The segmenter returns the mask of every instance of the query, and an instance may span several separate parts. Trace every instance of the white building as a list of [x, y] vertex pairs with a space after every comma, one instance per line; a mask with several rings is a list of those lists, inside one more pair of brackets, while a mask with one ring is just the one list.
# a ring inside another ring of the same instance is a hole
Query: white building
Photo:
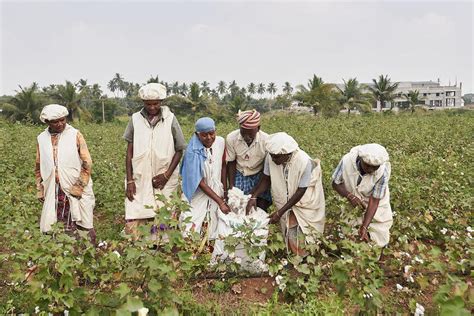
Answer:
[[[418, 90], [420, 99], [424, 104], [424, 105], [430, 108], [437, 109], [445, 108], [462, 107], [464, 104], [462, 97], [462, 83], [453, 85], [442, 86], [439, 81], [437, 82], [430, 81], [412, 82], [399, 82], [398, 89], [394, 92], [397, 96], [394, 100], [394, 107], [399, 108], [406, 107], [408, 103], [406, 99], [403, 95], [408, 93], [410, 91]], [[389, 101], [385, 105], [384, 109], [390, 108], [391, 105]]]

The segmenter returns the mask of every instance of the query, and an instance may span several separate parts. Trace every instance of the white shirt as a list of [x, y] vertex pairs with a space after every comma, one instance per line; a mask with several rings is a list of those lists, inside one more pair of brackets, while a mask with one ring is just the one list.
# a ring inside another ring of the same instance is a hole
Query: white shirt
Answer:
[[265, 147], [265, 142], [268, 138], [268, 134], [260, 130], [249, 147], [241, 135], [239, 129], [229, 133], [226, 139], [226, 161], [229, 162], [236, 161], [236, 169], [245, 176], [248, 176], [256, 174], [262, 170], [266, 154]]

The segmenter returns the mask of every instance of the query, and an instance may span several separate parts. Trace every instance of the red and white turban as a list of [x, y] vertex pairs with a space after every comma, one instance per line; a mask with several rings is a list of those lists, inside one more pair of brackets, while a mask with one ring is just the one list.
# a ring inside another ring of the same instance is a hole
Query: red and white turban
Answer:
[[241, 127], [247, 129], [252, 129], [256, 128], [260, 126], [260, 118], [261, 116], [259, 112], [254, 109], [252, 110], [243, 111], [243, 112], [239, 111], [237, 119]]

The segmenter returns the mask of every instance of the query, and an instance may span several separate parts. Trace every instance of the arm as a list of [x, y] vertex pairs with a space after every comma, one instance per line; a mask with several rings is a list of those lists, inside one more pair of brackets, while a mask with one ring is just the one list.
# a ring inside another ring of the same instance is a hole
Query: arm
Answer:
[[236, 167], [236, 160], [232, 161], [229, 161], [227, 164], [227, 171], [229, 183], [229, 189], [232, 189], [234, 185], [235, 181]]
[[153, 177], [152, 182], [153, 187], [159, 189], [163, 189], [169, 179], [175, 170], [181, 159], [183, 154], [183, 152], [186, 148], [186, 144], [182, 130], [180, 125], [175, 116], [173, 119], [171, 126], [171, 131], [173, 139], [174, 145], [175, 153], [172, 158], [170, 165], [166, 172]]
[[269, 188], [271, 184], [271, 177], [263, 173], [259, 181], [259, 182], [255, 188], [247, 205], [246, 210], [246, 212], [248, 215], [252, 208], [256, 207], [257, 201], [257, 197], [259, 196]]
[[169, 167], [165, 172], [154, 177], [152, 181], [153, 187], [159, 189], [163, 189], [167, 182], [170, 178], [175, 170], [180, 161], [183, 154], [182, 150], [178, 151], [177, 150], [173, 156], [173, 157]]
[[228, 188], [227, 179], [227, 173], [226, 158], [225, 160], [226, 156], [225, 150], [224, 152], [222, 161], [221, 174], [221, 181], [223, 185], [224, 193], [224, 198], [227, 199], [227, 192]]
[[71, 194], [77, 198], [81, 198], [84, 188], [89, 182], [92, 170], [92, 161], [91, 156], [84, 138], [82, 134], [78, 131], [76, 140], [77, 144], [78, 152], [81, 162], [81, 169], [80, 173], [79, 178], [76, 182], [71, 189]]
[[129, 200], [132, 201], [134, 200], [134, 196], [136, 193], [136, 188], [135, 183], [133, 177], [132, 163], [133, 151], [133, 142], [129, 142], [127, 146], [126, 155], [126, 162], [125, 160], [126, 168], [126, 176], [127, 182], [126, 191], [126, 195]]
[[359, 230], [359, 235], [361, 240], [366, 241], [368, 241], [368, 236], [367, 232], [368, 226], [371, 222], [377, 210], [380, 200], [371, 196], [368, 204], [367, 209], [364, 215], [362, 224]]
[[362, 201], [357, 197], [347, 190], [344, 184], [344, 183], [337, 184], [334, 180], [332, 184], [333, 189], [340, 195], [343, 197], [347, 198], [353, 207], [355, 207], [359, 206], [365, 209], [365, 208]]
[[199, 184], [199, 188], [208, 196], [217, 203], [224, 214], [230, 213], [230, 209], [222, 198], [215, 193], [205, 182], [202, 178]]
[[270, 223], [273, 224], [278, 223], [281, 217], [298, 202], [299, 202], [305, 193], [307, 189], [307, 187], [303, 187], [305, 188], [298, 188], [291, 198], [288, 201], [282, 208], [271, 215]]
[[42, 184], [42, 180], [40, 168], [40, 158], [39, 145], [37, 144], [36, 148], [36, 152], [35, 171], [35, 180], [37, 191], [37, 197], [40, 202], [44, 202], [44, 188]]

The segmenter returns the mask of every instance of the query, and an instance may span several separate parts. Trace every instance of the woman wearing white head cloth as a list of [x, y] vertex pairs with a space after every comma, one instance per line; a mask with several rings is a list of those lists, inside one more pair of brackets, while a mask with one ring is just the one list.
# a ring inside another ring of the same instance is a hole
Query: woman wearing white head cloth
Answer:
[[40, 115], [40, 120], [48, 125], [47, 129], [38, 136], [38, 140], [35, 171], [36, 182], [38, 191], [37, 196], [43, 205], [40, 223], [41, 232], [49, 232], [53, 224], [59, 221], [63, 222], [66, 231], [74, 232], [78, 229], [88, 231], [91, 241], [95, 244], [95, 232], [93, 228], [93, 211], [95, 204], [95, 198], [92, 189], [91, 171], [92, 161], [84, 138], [80, 132], [67, 123], [68, 110], [63, 106], [55, 104], [51, 104], [44, 107]]
[[304, 151], [300, 150], [295, 140], [286, 133], [280, 132], [269, 136], [266, 143], [266, 149], [269, 153], [265, 160], [262, 179], [259, 184], [247, 206], [248, 212], [256, 203], [256, 198], [270, 186], [273, 200], [277, 209], [271, 216], [270, 223], [280, 223], [288, 249], [294, 253], [303, 256], [308, 253], [301, 247], [304, 242], [313, 243], [312, 232], [323, 233], [325, 221], [325, 204], [320, 165], [319, 160], [310, 158]]
[[390, 196], [388, 184], [391, 172], [391, 167], [389, 161], [389, 156], [385, 148], [378, 144], [367, 144], [353, 147], [349, 153], [343, 157], [333, 174], [332, 179], [333, 179], [332, 186], [340, 195], [348, 199], [352, 206], [362, 208], [366, 213], [356, 221], [359, 226], [359, 238], [364, 241], [372, 240], [378, 245], [383, 247], [388, 244], [390, 235], [389, 231], [393, 223], [392, 214], [390, 203]]

